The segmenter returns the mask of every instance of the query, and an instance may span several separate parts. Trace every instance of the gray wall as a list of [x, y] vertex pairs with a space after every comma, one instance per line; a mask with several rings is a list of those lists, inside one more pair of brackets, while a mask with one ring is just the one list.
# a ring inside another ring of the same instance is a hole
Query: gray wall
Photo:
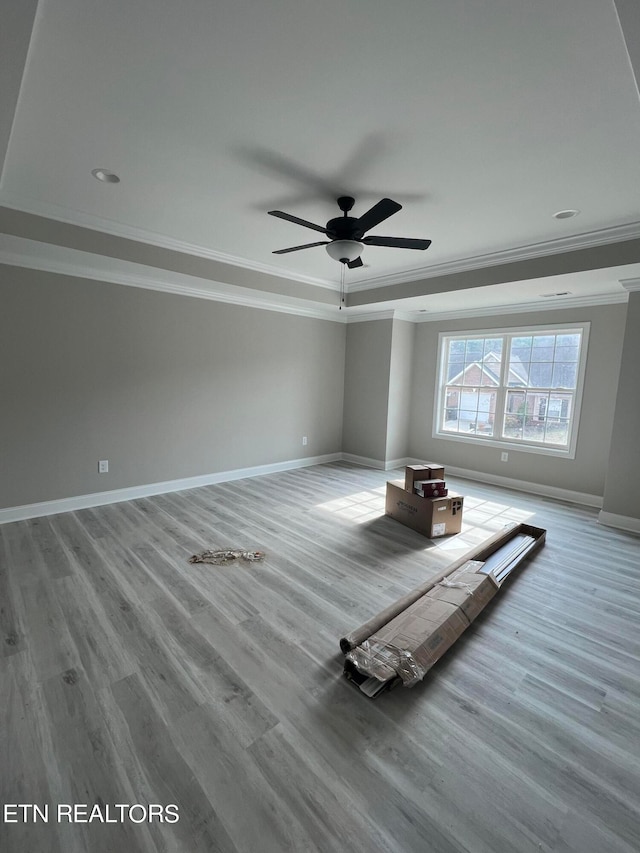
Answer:
[[393, 319], [384, 319], [366, 322], [358, 322], [347, 326], [346, 362], [345, 373], [343, 441], [343, 452], [378, 461], [385, 461], [387, 436], [387, 417], [389, 397], [389, 384], [393, 327]]
[[350, 324], [347, 331], [343, 441], [343, 451], [383, 465], [406, 457], [409, 449], [409, 429], [411, 402], [413, 354], [415, 323], [390, 318]]
[[611, 446], [604, 493], [603, 512], [640, 520], [640, 292], [630, 292], [627, 315], [622, 362], [619, 379]]
[[[636, 476], [640, 419], [637, 367], [640, 362], [640, 293], [631, 293], [629, 304], [421, 324], [389, 319], [342, 324], [10, 267], [0, 267], [0, 508], [342, 452], [386, 463], [405, 457], [428, 458], [456, 467], [604, 497], [604, 512], [640, 519], [640, 478]], [[439, 332], [575, 322], [591, 323], [582, 416], [575, 460], [509, 450], [509, 463], [500, 463], [500, 450], [431, 437]], [[110, 473], [101, 476], [97, 471], [98, 459], [110, 459]]]
[[[0, 406], [0, 508], [337, 452], [342, 446], [345, 325], [336, 323], [10, 267], [0, 267]], [[98, 459], [109, 459], [110, 473], [98, 475]], [[308, 446], [302, 447], [302, 435], [308, 436]]]
[[[442, 464], [598, 496], [603, 496], [613, 424], [616, 394], [625, 326], [626, 304], [615, 304], [602, 307], [526, 313], [419, 324], [416, 333], [412, 412], [410, 438], [410, 457], [431, 459]], [[500, 462], [501, 448], [480, 446], [432, 437], [432, 429], [437, 363], [438, 333], [443, 332], [583, 322], [591, 322], [583, 401], [576, 456], [573, 460], [518, 451], [509, 450], [509, 462]]]
[[386, 450], [384, 460], [387, 464], [407, 457], [409, 450], [409, 437], [412, 385], [414, 336], [416, 325], [410, 322], [394, 319], [392, 331], [388, 406]]

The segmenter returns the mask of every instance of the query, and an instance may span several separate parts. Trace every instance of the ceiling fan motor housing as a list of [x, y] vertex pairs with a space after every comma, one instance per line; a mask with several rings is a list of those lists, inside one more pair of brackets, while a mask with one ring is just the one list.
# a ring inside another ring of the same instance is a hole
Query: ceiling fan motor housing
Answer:
[[333, 240], [360, 240], [365, 233], [359, 225], [359, 219], [348, 216], [333, 218], [327, 222], [326, 229], [327, 236]]
[[358, 224], [358, 219], [347, 215], [355, 203], [355, 198], [348, 196], [342, 196], [337, 199], [338, 206], [344, 215], [330, 220], [326, 226], [326, 232], [330, 239], [335, 240], [360, 240], [364, 234], [364, 230]]

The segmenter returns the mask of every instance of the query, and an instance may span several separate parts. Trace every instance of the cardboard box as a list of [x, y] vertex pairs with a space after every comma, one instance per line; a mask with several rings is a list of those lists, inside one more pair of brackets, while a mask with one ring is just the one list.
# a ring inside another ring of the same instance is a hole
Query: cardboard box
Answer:
[[414, 491], [414, 493], [422, 497], [428, 497], [433, 498], [440, 497], [444, 497], [448, 496], [448, 488], [443, 488], [438, 490], [432, 491], [423, 491], [422, 489], [416, 488]]
[[406, 491], [401, 484], [394, 482], [387, 482], [385, 513], [396, 520], [430, 538], [435, 538], [461, 532], [463, 508], [463, 496], [451, 491], [446, 497], [434, 498], [423, 497], [411, 492]]
[[478, 561], [469, 561], [456, 572], [440, 581], [427, 595], [435, 600], [445, 602], [460, 609], [469, 622], [473, 621], [495, 595], [499, 589], [499, 585], [491, 573], [485, 573], [481, 571], [485, 563]]
[[442, 479], [431, 479], [427, 480], [414, 480], [414, 492], [419, 495], [429, 497], [443, 497], [448, 495], [448, 490], [446, 487], [446, 482]]
[[426, 480], [418, 479], [414, 480], [414, 489], [416, 488], [437, 490], [446, 487], [446, 480], [439, 478], [434, 478], [432, 479], [424, 479]]
[[405, 490], [413, 492], [414, 486], [415, 480], [439, 479], [443, 479], [445, 474], [444, 467], [436, 463], [431, 463], [427, 462], [416, 465], [410, 465], [405, 467]]

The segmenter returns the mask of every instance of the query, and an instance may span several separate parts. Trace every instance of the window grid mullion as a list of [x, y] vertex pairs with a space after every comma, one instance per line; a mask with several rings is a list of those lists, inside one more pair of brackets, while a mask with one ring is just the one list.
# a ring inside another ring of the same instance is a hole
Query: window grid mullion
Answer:
[[[465, 418], [474, 426], [473, 421], [485, 423], [487, 419], [485, 412], [489, 412], [493, 420], [491, 435], [479, 435], [485, 427], [473, 429], [469, 438], [480, 441], [518, 443], [523, 449], [539, 447], [542, 451], [555, 448], [575, 454], [575, 436], [580, 409], [580, 396], [584, 379], [584, 341], [588, 333], [588, 323], [584, 328], [571, 326], [567, 330], [547, 327], [542, 330], [525, 328], [470, 332], [466, 335], [441, 336], [446, 343], [445, 351], [439, 350], [439, 359], [442, 358], [440, 381], [441, 392], [438, 417], [434, 419], [434, 436], [458, 434], [461, 438], [468, 434], [460, 430], [464, 420], [452, 415], [458, 424], [445, 429], [447, 409], [447, 388], [457, 392], [459, 412], [464, 392], [473, 396], [465, 400]], [[524, 336], [536, 339], [550, 334], [554, 336], [550, 366], [555, 367], [560, 344], [558, 334], [579, 331], [578, 337], [579, 365], [575, 388], [552, 387], [554, 382], [545, 387], [530, 385], [533, 380], [543, 378], [538, 372], [531, 376], [534, 355], [532, 343], [528, 356], [515, 341]], [[490, 338], [501, 345], [499, 368], [495, 360], [491, 359], [491, 372], [498, 380], [496, 385], [491, 384], [491, 391], [495, 396], [495, 407], [490, 401], [488, 410], [482, 395], [489, 390], [481, 381], [479, 385], [447, 384], [447, 376], [457, 359], [451, 358], [451, 341], [464, 341], [462, 352], [456, 344], [456, 356], [463, 355], [459, 366], [463, 374], [475, 361], [482, 366], [487, 353], [487, 342]], [[506, 417], [511, 392], [522, 395], [524, 400], [523, 427], [529, 414], [532, 418], [528, 435], [513, 436], [511, 420]], [[553, 422], [565, 423], [566, 439], [560, 431], [556, 444], [556, 432], [549, 433], [551, 397], [558, 395], [566, 399], [561, 408], [555, 405]], [[517, 350], [514, 379], [514, 386], [510, 385], [511, 350], [515, 345]], [[530, 412], [528, 399], [531, 395], [534, 399]], [[523, 376], [517, 365], [522, 358]], [[477, 349], [484, 336], [482, 352]], [[535, 428], [544, 425], [542, 434]], [[505, 418], [510, 422], [505, 431]]]
[[507, 396], [506, 391], [508, 383], [508, 374], [510, 358], [510, 349], [511, 335], [504, 335], [502, 338], [502, 353], [500, 377], [500, 384], [496, 391], [496, 414], [494, 420], [494, 427], [496, 427], [495, 419], [499, 417], [499, 428], [495, 429], [494, 434], [500, 438], [504, 438], [504, 425], [506, 402]]

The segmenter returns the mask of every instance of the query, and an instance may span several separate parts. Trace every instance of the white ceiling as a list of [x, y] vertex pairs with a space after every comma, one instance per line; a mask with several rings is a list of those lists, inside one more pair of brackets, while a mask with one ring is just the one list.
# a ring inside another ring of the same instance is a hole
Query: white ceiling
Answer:
[[[16, 48], [11, 55], [13, 78], [22, 80], [0, 183], [0, 205], [219, 262], [284, 279], [337, 288], [341, 267], [321, 247], [278, 257], [272, 250], [320, 239], [318, 233], [266, 215], [274, 207], [323, 225], [339, 212], [334, 199], [342, 193], [355, 196], [357, 216], [385, 195], [399, 201], [403, 209], [371, 233], [432, 239], [428, 252], [366, 247], [363, 268], [346, 272], [352, 293], [377, 293], [375, 307], [448, 313], [460, 307], [459, 292], [402, 296], [397, 284], [497, 262], [640, 238], [640, 100], [627, 46], [636, 34], [622, 28], [613, 0], [429, 0], [408, 0], [394, 4], [377, 0], [260, 0], [185, 0], [160, 3], [149, 0], [39, 0], [23, 75], [15, 72], [24, 58]], [[576, 298], [620, 298], [620, 279], [639, 275], [640, 253], [636, 264], [572, 274], [565, 282], [508, 282], [467, 288], [466, 310], [525, 304], [548, 292], [569, 290]], [[101, 184], [90, 175], [99, 166], [122, 177], [118, 185]], [[104, 254], [93, 248], [85, 266], [108, 269]], [[242, 278], [226, 278], [216, 266], [215, 283], [242, 289]], [[34, 0], [30, 0], [12, 24], [22, 33]], [[551, 214], [569, 207], [582, 211], [574, 219], [556, 220]], [[276, 303], [292, 293], [264, 283]], [[30, 254], [24, 240], [22, 262]]]

